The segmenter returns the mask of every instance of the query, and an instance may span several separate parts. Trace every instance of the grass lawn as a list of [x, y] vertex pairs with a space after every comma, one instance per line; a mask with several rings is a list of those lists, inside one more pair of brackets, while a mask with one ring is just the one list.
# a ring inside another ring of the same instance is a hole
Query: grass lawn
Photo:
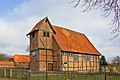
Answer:
[[[78, 75], [80, 76], [76, 75], [73, 75], [72, 78], [72, 80], [105, 80], [105, 76], [103, 75]], [[49, 75], [48, 78], [48, 80], [70, 80], [70, 76], [66, 76], [66, 77], [62, 75]], [[120, 80], [120, 77], [118, 76], [108, 76], [107, 75], [106, 80]], [[30, 79], [35, 80], [46, 80], [45, 77], [46, 76], [34, 76]]]
[[[72, 80], [105, 80], [105, 76], [103, 75], [73, 75], [72, 78]], [[61, 74], [62, 75], [48, 75], [48, 80], [70, 80], [70, 76], [68, 74], [65, 78], [65, 76]], [[33, 76], [32, 75], [31, 80], [46, 80], [46, 76], [44, 75], [40, 75], [38, 76]], [[107, 75], [106, 80], [120, 80], [120, 77], [118, 76], [108, 76]], [[5, 80], [26, 80], [28, 79], [22, 78], [5, 78]], [[0, 78], [0, 80], [1, 80], [1, 79]], [[3, 80], [4, 80], [4, 79], [3, 78]]]

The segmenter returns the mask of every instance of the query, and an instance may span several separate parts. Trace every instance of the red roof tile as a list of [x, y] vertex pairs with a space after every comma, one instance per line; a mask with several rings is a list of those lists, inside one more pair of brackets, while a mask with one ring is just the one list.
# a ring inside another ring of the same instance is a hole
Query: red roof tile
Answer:
[[30, 57], [27, 55], [16, 54], [13, 56], [11, 57], [13, 58], [15, 62], [30, 62]]
[[91, 54], [100, 55], [100, 53], [98, 51], [92, 44], [84, 34], [77, 32], [67, 29], [56, 26], [53, 26], [53, 27], [56, 32], [56, 34], [54, 34], [54, 37], [59, 46], [60, 46], [61, 50], [66, 51], [75, 52], [82, 53], [86, 53]]
[[15, 64], [11, 61], [0, 61], [0, 67], [13, 67], [14, 65]]

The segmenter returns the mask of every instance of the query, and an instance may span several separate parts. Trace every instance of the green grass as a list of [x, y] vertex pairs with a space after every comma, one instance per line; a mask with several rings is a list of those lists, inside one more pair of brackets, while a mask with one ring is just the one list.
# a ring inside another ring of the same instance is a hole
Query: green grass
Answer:
[[[73, 75], [72, 78], [72, 80], [104, 80], [105, 76], [103, 75], [78, 75], [80, 76], [76, 75]], [[48, 75], [48, 80], [70, 80], [70, 76], [67, 75], [66, 77], [62, 75]], [[45, 77], [46, 76], [34, 76], [30, 79], [35, 80], [46, 80]], [[118, 76], [107, 76], [107, 80], [120, 80], [120, 77]]]
[[[103, 75], [78, 75], [74, 74], [73, 76], [72, 74], [72, 80], [104, 80], [105, 76]], [[65, 76], [61, 74], [62, 75], [48, 75], [48, 80], [70, 80], [70, 76], [68, 75]], [[44, 75], [40, 75], [38, 76], [33, 76], [32, 75], [31, 80], [46, 80], [46, 76]], [[107, 76], [107, 80], [120, 80], [120, 77], [118, 76]], [[22, 78], [10, 78], [7, 80], [26, 80], [28, 79]]]

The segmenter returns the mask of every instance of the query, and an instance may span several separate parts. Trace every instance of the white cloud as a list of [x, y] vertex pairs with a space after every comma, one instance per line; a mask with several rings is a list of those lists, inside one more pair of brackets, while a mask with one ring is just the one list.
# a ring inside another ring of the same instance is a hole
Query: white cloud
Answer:
[[0, 34], [0, 45], [1, 45], [0, 49], [1, 47], [0, 51], [7, 53], [18, 52], [27, 52], [25, 51], [28, 43], [28, 39], [27, 39], [26, 35], [32, 28], [35, 24], [35, 21], [38, 19], [31, 17], [25, 19], [19, 20], [12, 22], [2, 19], [0, 21], [0, 27], [1, 25]]
[[107, 47], [100, 48], [101, 52], [105, 54], [104, 55], [108, 58], [118, 56], [120, 56], [119, 53], [120, 55], [120, 47], [110, 46], [105, 46]]

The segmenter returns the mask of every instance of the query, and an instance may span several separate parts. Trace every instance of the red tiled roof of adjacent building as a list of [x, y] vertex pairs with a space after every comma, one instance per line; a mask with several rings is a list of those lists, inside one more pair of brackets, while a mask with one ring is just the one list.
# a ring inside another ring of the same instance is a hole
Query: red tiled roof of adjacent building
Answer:
[[30, 62], [30, 57], [27, 55], [15, 54], [16, 55], [12, 56], [13, 60], [16, 62]]
[[[81, 53], [91, 54], [100, 55], [99, 51], [96, 49], [85, 35], [81, 33], [67, 29], [56, 26], [52, 26], [52, 28], [55, 32], [55, 34], [53, 35], [56, 41], [61, 49], [61, 50], [66, 51], [74, 52]], [[47, 19], [49, 21], [47, 17], [45, 18], [36, 24], [34, 28], [31, 30], [33, 31], [39, 28], [39, 27], [44, 21], [45, 20]]]
[[0, 67], [14, 67], [14, 65], [13, 61], [0, 61]]

